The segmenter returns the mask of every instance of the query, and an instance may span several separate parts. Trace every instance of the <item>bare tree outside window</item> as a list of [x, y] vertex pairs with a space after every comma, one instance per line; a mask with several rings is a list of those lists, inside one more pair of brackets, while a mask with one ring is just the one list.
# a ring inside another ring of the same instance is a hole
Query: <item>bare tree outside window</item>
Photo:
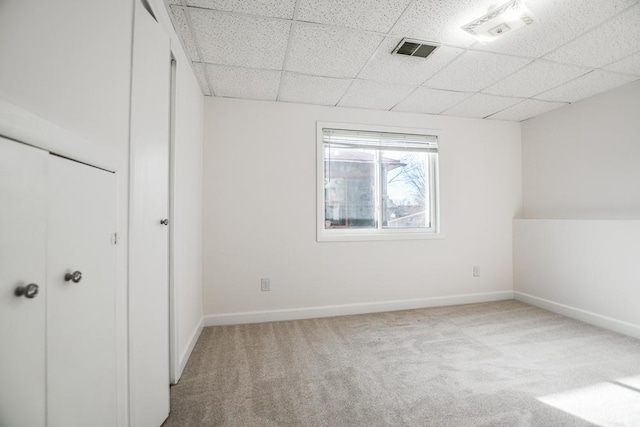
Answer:
[[391, 184], [395, 182], [399, 182], [411, 188], [411, 194], [418, 203], [424, 203], [426, 195], [426, 188], [425, 184], [427, 177], [424, 159], [420, 159], [416, 158], [415, 154], [411, 153], [401, 157], [400, 162], [406, 165], [400, 169], [391, 172], [395, 172], [395, 174], [388, 179], [388, 183]]
[[382, 154], [389, 157], [394, 156], [398, 158], [398, 167], [386, 171], [383, 183], [383, 197], [385, 221], [382, 226], [390, 228], [413, 228], [428, 227], [430, 220], [427, 202], [427, 157], [425, 153], [400, 151], [392, 152], [386, 151]]
[[323, 129], [320, 149], [322, 154], [321, 179], [322, 209], [319, 213], [321, 223], [320, 227], [333, 235], [353, 233], [408, 233], [415, 231], [438, 233], [438, 227], [436, 222], [437, 208], [435, 177], [438, 150], [437, 136], [431, 135], [391, 133], [336, 129]]

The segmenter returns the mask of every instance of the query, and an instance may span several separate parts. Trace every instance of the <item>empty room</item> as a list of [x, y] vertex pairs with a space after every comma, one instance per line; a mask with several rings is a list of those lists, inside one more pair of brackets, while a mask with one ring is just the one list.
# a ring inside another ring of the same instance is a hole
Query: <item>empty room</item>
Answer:
[[377, 426], [640, 426], [640, 0], [547, 0], [0, 0], [0, 427]]

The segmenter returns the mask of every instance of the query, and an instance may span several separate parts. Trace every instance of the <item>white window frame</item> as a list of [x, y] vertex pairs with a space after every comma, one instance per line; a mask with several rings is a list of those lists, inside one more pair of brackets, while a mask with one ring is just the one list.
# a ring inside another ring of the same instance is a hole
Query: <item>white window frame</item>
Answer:
[[[433, 136], [437, 136], [439, 147], [441, 142], [441, 131], [432, 129], [397, 127], [362, 124], [327, 122], [317, 121], [316, 126], [316, 183], [317, 215], [316, 213], [317, 242], [346, 241], [399, 240], [432, 239], [444, 239], [442, 228], [439, 183], [439, 167], [441, 152], [439, 148], [437, 159], [431, 156], [429, 169], [431, 186], [429, 187], [432, 228], [382, 228], [382, 221], [378, 221], [378, 227], [374, 229], [325, 229], [324, 152], [323, 129], [340, 129], [356, 131], [382, 132]], [[379, 215], [379, 206], [380, 200], [379, 196], [376, 205], [376, 215]]]

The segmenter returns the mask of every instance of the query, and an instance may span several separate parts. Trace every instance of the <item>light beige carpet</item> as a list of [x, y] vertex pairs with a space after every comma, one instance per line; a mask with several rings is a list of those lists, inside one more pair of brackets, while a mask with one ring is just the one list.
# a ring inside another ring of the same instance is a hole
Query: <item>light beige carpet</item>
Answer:
[[296, 321], [204, 328], [180, 382], [171, 389], [171, 414], [164, 426], [541, 426], [640, 425], [640, 341], [582, 323], [512, 300], [499, 302]]

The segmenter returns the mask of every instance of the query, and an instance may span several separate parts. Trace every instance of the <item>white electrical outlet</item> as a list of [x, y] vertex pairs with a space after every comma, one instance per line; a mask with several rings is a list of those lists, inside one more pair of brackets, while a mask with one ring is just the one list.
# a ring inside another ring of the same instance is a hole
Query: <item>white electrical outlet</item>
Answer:
[[473, 276], [476, 277], [480, 277], [480, 267], [478, 266], [473, 266]]
[[270, 279], [268, 278], [262, 278], [261, 281], [261, 291], [270, 291]]

